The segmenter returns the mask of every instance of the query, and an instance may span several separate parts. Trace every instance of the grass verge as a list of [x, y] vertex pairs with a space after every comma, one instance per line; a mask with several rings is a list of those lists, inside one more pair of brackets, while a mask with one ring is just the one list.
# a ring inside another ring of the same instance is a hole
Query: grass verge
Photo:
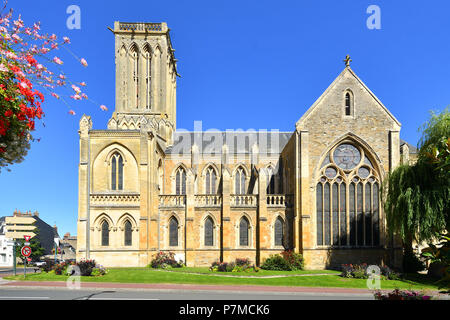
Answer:
[[[82, 282], [144, 283], [192, 284], [209, 285], [251, 285], [284, 286], [321, 287], [350, 288], [359, 288], [363, 289], [367, 288], [367, 280], [361, 279], [353, 279], [343, 278], [332, 272], [328, 275], [305, 276], [299, 277], [300, 272], [281, 272], [285, 275], [293, 275], [291, 276], [272, 278], [258, 277], [250, 278], [224, 277], [222, 273], [212, 273], [208, 274], [204, 269], [192, 268], [170, 269], [177, 272], [170, 272], [146, 268], [110, 268], [108, 274], [100, 277], [81, 277]], [[401, 289], [418, 290], [438, 290], [437, 286], [424, 275], [414, 275], [408, 276], [403, 280], [381, 280], [381, 289], [393, 289], [397, 288]], [[37, 274], [30, 274], [26, 276], [26, 281], [66, 281], [69, 276], [59, 275], [44, 272]], [[23, 275], [4, 277], [8, 280], [24, 280]], [[275, 275], [273, 271], [267, 271], [267, 274], [260, 273], [262, 275]], [[194, 270], [200, 271], [204, 274], [191, 274]], [[312, 272], [308, 270], [302, 270], [303, 274]], [[225, 273], [226, 276], [232, 273]], [[249, 273], [242, 273], [248, 276]]]

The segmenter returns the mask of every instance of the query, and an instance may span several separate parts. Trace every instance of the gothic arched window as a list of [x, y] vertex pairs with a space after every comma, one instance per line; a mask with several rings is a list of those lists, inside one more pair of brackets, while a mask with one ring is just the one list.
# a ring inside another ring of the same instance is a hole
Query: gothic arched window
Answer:
[[208, 167], [206, 171], [206, 179], [205, 177], [206, 189], [205, 187], [206, 194], [215, 194], [217, 190], [216, 187], [216, 180], [217, 180], [215, 171], [212, 167]]
[[151, 109], [151, 51], [147, 43], [145, 47], [144, 47], [145, 67], [146, 68], [145, 73], [146, 93], [146, 109]]
[[380, 218], [379, 208], [380, 204], [379, 189], [380, 183], [380, 176], [365, 153], [364, 149], [349, 142], [344, 142], [328, 153], [321, 166], [319, 180], [316, 186], [316, 209], [317, 245], [350, 246], [378, 246], [380, 242], [380, 228], [379, 224]]
[[101, 226], [101, 245], [104, 246], [109, 246], [109, 225], [107, 221], [103, 221], [102, 225]]
[[242, 217], [239, 226], [239, 245], [242, 246], [248, 246], [249, 244], [249, 231], [250, 225], [248, 220], [246, 217]]
[[281, 217], [278, 217], [275, 222], [274, 229], [274, 242], [275, 246], [281, 246], [283, 245], [284, 229], [284, 223]]
[[111, 189], [114, 190], [123, 190], [123, 160], [121, 155], [117, 152], [112, 155], [111, 160]]
[[181, 167], [179, 167], [176, 172], [176, 180], [175, 193], [178, 195], [182, 195], [186, 194], [186, 171]]
[[351, 116], [353, 113], [353, 96], [351, 92], [349, 91], [348, 90], [345, 94], [345, 115], [347, 116]]
[[131, 69], [132, 71], [134, 91], [134, 104], [136, 108], [137, 109], [139, 105], [139, 52], [138, 48], [136, 44], [133, 44], [130, 50], [131, 59], [132, 67]]
[[214, 235], [213, 233], [214, 225], [213, 221], [211, 217], [209, 217], [205, 220], [204, 227], [204, 242], [205, 246], [213, 246], [214, 240]]
[[124, 245], [127, 246], [131, 246], [132, 244], [132, 226], [130, 222], [130, 221], [127, 220], [124, 225]]
[[240, 167], [236, 170], [235, 175], [235, 194], [245, 194], [245, 183], [246, 177], [244, 169], [241, 167]]
[[172, 217], [169, 222], [169, 246], [178, 246], [178, 220], [174, 217]]
[[267, 184], [268, 182], [266, 192], [268, 194], [275, 194], [275, 178], [274, 171], [272, 167], [268, 167], [268, 175], [267, 180], [268, 178]]

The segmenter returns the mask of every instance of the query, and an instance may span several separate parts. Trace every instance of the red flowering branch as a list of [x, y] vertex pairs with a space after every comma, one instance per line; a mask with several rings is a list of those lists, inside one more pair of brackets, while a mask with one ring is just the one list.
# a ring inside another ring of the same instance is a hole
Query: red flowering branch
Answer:
[[[31, 133], [35, 128], [35, 122], [43, 117], [42, 103], [46, 100], [42, 92], [46, 92], [53, 97], [61, 100], [70, 107], [65, 95], [55, 92], [58, 87], [66, 88], [72, 93], [68, 95], [72, 100], [80, 100], [85, 99], [91, 101], [81, 88], [86, 86], [86, 82], [71, 82], [60, 67], [64, 62], [52, 52], [63, 47], [85, 67], [87, 67], [87, 61], [83, 58], [79, 58], [66, 48], [70, 43], [70, 39], [65, 37], [59, 42], [56, 35], [40, 34], [40, 22], [35, 23], [30, 27], [26, 26], [20, 16], [16, 20], [12, 19], [12, 9], [6, 14], [2, 14], [6, 7], [6, 3], [0, 14], [0, 162], [0, 169], [12, 163], [22, 161], [30, 146], [29, 142], [33, 140]], [[107, 111], [106, 106], [100, 105], [101, 110]], [[76, 113], [71, 109], [68, 113], [73, 115]]]

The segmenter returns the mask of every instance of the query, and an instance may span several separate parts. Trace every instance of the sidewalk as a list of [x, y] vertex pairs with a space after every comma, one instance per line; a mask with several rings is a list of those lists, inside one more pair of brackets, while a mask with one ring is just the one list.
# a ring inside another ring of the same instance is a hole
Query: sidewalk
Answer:
[[[245, 292], [295, 293], [313, 293], [346, 294], [373, 294], [372, 290], [366, 289], [340, 288], [318, 287], [292, 287], [280, 286], [234, 285], [208, 285], [186, 284], [159, 284], [137, 283], [114, 283], [92, 282], [80, 282], [81, 289], [125, 289], [144, 290], [167, 291], [206, 291]], [[67, 287], [66, 282], [62, 281], [18, 281], [4, 280], [0, 278], [0, 287], [21, 287], [48, 288], [50, 287], [63, 289]]]

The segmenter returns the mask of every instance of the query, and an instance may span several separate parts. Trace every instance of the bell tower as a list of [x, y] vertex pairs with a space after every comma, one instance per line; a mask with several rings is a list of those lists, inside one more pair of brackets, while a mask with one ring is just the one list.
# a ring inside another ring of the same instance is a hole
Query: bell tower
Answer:
[[115, 39], [116, 92], [115, 111], [108, 124], [108, 129], [129, 130], [138, 130], [143, 124], [153, 126], [160, 135], [168, 141], [172, 139], [168, 137], [176, 129], [176, 79], [178, 75], [174, 50], [172, 46], [168, 27], [166, 23], [128, 23], [115, 21], [113, 29], [109, 29], [114, 33]]

